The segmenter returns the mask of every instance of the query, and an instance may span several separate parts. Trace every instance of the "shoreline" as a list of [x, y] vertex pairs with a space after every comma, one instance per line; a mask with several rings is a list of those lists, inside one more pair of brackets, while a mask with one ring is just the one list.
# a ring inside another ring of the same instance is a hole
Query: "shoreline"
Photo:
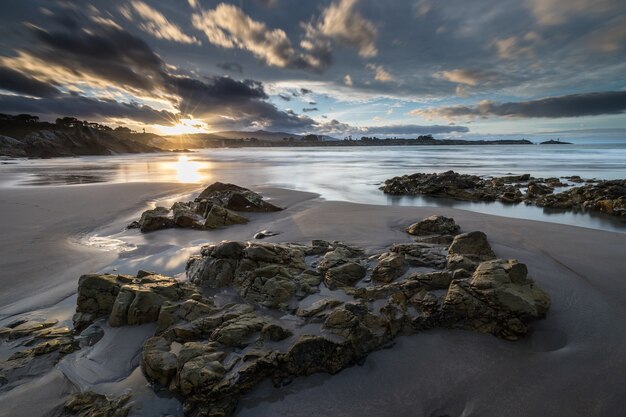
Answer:
[[[187, 256], [208, 241], [251, 239], [254, 232], [263, 229], [276, 230], [282, 234], [262, 240], [269, 242], [302, 242], [320, 238], [344, 240], [374, 252], [390, 243], [408, 241], [402, 229], [409, 223], [434, 213], [454, 217], [464, 230], [481, 230], [486, 232], [498, 257], [515, 258], [527, 264], [532, 277], [553, 296], [553, 308], [546, 319], [533, 324], [533, 333], [526, 339], [514, 343], [504, 342], [491, 337], [458, 330], [435, 330], [401, 338], [396, 349], [372, 353], [363, 367], [349, 368], [334, 376], [320, 375], [298, 378], [287, 392], [264, 386], [255, 389], [243, 398], [237, 416], [251, 416], [260, 413], [275, 415], [317, 415], [311, 410], [323, 410], [331, 406], [340, 413], [355, 413], [342, 398], [359, 398], [359, 406], [370, 408], [375, 415], [380, 415], [382, 403], [390, 415], [414, 415], [418, 410], [427, 415], [433, 408], [457, 415], [465, 411], [469, 401], [484, 415], [499, 415], [513, 405], [502, 396], [495, 408], [484, 408], [493, 399], [490, 391], [471, 388], [475, 377], [483, 381], [508, 378], [527, 387], [542, 367], [552, 368], [552, 386], [559, 389], [560, 397], [542, 383], [530, 394], [532, 403], [517, 403], [519, 415], [545, 412], [549, 397], [560, 398], [551, 408], [569, 415], [584, 415], [592, 410], [574, 394], [563, 394], [559, 388], [572, 378], [591, 395], [599, 395], [624, 382], [624, 377], [616, 374], [623, 359], [609, 346], [621, 346], [626, 340], [616, 329], [621, 326], [616, 317], [624, 317], [624, 307], [620, 295], [626, 291], [626, 283], [619, 279], [626, 275], [626, 265], [621, 261], [620, 250], [626, 243], [626, 236], [622, 234], [543, 222], [488, 215], [451, 208], [382, 206], [322, 200], [314, 194], [268, 187], [255, 188], [273, 202], [288, 206], [285, 212], [252, 216], [250, 224], [209, 232], [186, 230], [159, 231], [143, 236], [128, 231], [114, 232], [153, 197], [140, 201], [134, 187], [117, 184], [108, 187], [125, 189], [132, 194], [133, 206], [110, 214], [108, 223], [93, 219], [90, 235], [99, 230], [136, 245], [138, 253], [128, 252], [129, 257], [111, 251], [117, 258], [98, 269], [126, 273], [147, 266], [158, 272], [182, 272]], [[0, 400], [19, 415], [20, 398], [39, 385], [33, 380], [21, 389], [0, 393]], [[142, 378], [137, 381], [136, 368], [130, 372], [115, 368], [123, 386], [140, 389]], [[193, 193], [198, 187], [160, 184], [161, 188], [169, 186], [179, 191], [174, 194], [162, 190], [162, 200], [170, 201], [183, 194]], [[431, 365], [444, 361], [465, 376], [454, 384], [450, 378], [459, 379], [454, 372], [432, 379], [439, 371]], [[373, 379], [387, 381], [383, 398], [359, 382]], [[603, 371], [603, 384], [591, 383], [582, 370], [590, 366]], [[65, 275], [65, 284], [75, 292], [77, 275], [89, 272], [87, 264], [82, 264], [73, 276]], [[376, 400], [410, 391], [410, 400], [403, 405]], [[106, 383], [91, 387], [105, 393], [120, 394], [119, 385]], [[407, 375], [409, 368], [413, 379], [411, 391], [397, 380], [397, 375]], [[603, 410], [620, 409], [620, 399], [604, 402]], [[33, 263], [44, 263], [52, 254], [41, 251]], [[73, 302], [72, 295], [57, 304], [66, 305], [71, 318]], [[60, 384], [64, 379], [58, 370], [41, 378], [52, 378]], [[529, 368], [513, 377], [508, 374], [521, 363]], [[143, 390], [137, 401], [158, 401]], [[497, 369], [487, 365], [485, 354], [499, 365]], [[42, 309], [56, 311], [65, 308], [56, 304]], [[461, 345], [465, 347], [462, 361], [456, 360]], [[165, 258], [176, 261], [168, 265], [157, 260]], [[467, 369], [467, 362], [484, 368]], [[62, 194], [51, 193], [52, 198], [64, 199]], [[413, 357], [418, 350], [421, 358], [403, 361]], [[172, 407], [174, 403], [158, 403], [165, 407]], [[454, 400], [451, 393], [466, 400]], [[428, 385], [430, 395], [422, 395]], [[100, 258], [100, 265], [109, 261]], [[66, 394], [74, 390], [65, 387]], [[499, 387], [489, 386], [497, 392]]]

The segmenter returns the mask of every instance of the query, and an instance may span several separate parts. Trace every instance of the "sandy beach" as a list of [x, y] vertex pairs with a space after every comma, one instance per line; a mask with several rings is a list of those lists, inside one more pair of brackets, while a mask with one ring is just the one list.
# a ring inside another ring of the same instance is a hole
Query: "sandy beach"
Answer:
[[[618, 389], [626, 383], [623, 371], [626, 363], [622, 350], [626, 337], [620, 331], [625, 315], [626, 265], [623, 260], [626, 234], [488, 215], [449, 208], [379, 206], [321, 200], [316, 194], [267, 187], [255, 189], [273, 203], [287, 208], [282, 212], [252, 215], [250, 223], [215, 231], [170, 230], [141, 235], [137, 230], [124, 230], [124, 226], [147, 206], [166, 204], [199, 190], [198, 186], [136, 183], [40, 188], [36, 194], [23, 187], [3, 191], [2, 278], [3, 292], [0, 306], [1, 324], [23, 317], [57, 317], [61, 323], [71, 323], [78, 276], [83, 273], [103, 271], [134, 272], [141, 268], [171, 275], [181, 274], [188, 256], [197, 252], [202, 244], [225, 240], [249, 240], [257, 231], [265, 229], [281, 233], [266, 240], [278, 242], [307, 242], [313, 239], [341, 240], [374, 252], [390, 244], [412, 241], [403, 231], [406, 225], [435, 213], [453, 217], [464, 231], [484, 230], [498, 257], [518, 259], [528, 265], [529, 275], [552, 296], [552, 305], [546, 319], [533, 323], [530, 336], [514, 343], [491, 336], [456, 330], [433, 330], [398, 339], [394, 348], [371, 353], [363, 366], [349, 368], [333, 376], [321, 374], [296, 379], [291, 385], [277, 389], [266, 383], [250, 392], [241, 401], [236, 415], [343, 415], [402, 416], [416, 415], [511, 416], [609, 416], [626, 405]], [[92, 348], [66, 356], [58, 365], [17, 385], [1, 391], [2, 416], [52, 416], [69, 393], [86, 389], [115, 396], [131, 388], [136, 405], [130, 415], [183, 415], [179, 401], [152, 393], [138, 367], [138, 352], [153, 328], [148, 325], [107, 330], [106, 337]], [[98, 237], [99, 247], [85, 245], [85, 236]]]

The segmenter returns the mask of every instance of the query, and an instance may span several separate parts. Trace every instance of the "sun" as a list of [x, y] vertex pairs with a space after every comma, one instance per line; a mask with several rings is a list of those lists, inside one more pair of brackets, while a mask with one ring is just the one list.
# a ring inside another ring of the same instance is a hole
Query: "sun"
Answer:
[[161, 135], [180, 135], [187, 134], [208, 133], [207, 129], [208, 125], [204, 122], [194, 119], [180, 119], [176, 125], [170, 126], [165, 126], [159, 125], [155, 126]]

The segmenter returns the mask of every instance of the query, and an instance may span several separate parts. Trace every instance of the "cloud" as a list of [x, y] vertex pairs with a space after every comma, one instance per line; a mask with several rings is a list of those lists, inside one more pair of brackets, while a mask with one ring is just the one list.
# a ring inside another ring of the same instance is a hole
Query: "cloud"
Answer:
[[557, 25], [564, 23], [571, 17], [592, 14], [604, 14], [620, 8], [620, 0], [527, 0], [528, 5], [539, 23], [546, 26]]
[[225, 48], [237, 48], [247, 50], [270, 66], [320, 71], [326, 69], [330, 63], [330, 51], [313, 42], [305, 44], [304, 53], [295, 50], [285, 31], [281, 29], [269, 29], [266, 24], [252, 19], [236, 6], [220, 3], [215, 9], [193, 13], [192, 22], [195, 28], [203, 32], [207, 38], [212, 44]]
[[381, 65], [371, 64], [367, 64], [367, 68], [374, 71], [375, 73], [375, 80], [383, 82], [387, 82], [392, 81], [394, 80], [393, 76]]
[[343, 79], [344, 84], [348, 86], [353, 86], [353, 82], [352, 77], [348, 74], [346, 74]]
[[140, 29], [160, 39], [168, 40], [185, 44], [202, 44], [199, 40], [192, 36], [185, 34], [180, 27], [171, 22], [160, 12], [142, 1], [136, 0], [130, 2], [134, 11], [144, 21], [138, 25]]
[[426, 134], [467, 133], [470, 130], [464, 126], [419, 125], [411, 124], [397, 124], [377, 126], [355, 126], [333, 119], [333, 120], [319, 124], [315, 127], [315, 131], [321, 134], [343, 136], [347, 135], [362, 136], [381, 136], [385, 137], [394, 136], [413, 137]]
[[[154, 113], [149, 106], [134, 103], [133, 100], [152, 100], [173, 111], [166, 111], [167, 118], [192, 116], [203, 119], [213, 127], [226, 128], [247, 128], [252, 127], [296, 130], [315, 125], [314, 121], [307, 116], [281, 111], [269, 102], [262, 83], [252, 80], [238, 80], [223, 76], [212, 76], [196, 78], [183, 73], [173, 72], [175, 68], [164, 61], [142, 40], [120, 28], [91, 22], [91, 26], [83, 29], [79, 26], [65, 31], [50, 31], [39, 28], [30, 29], [39, 43], [27, 52], [18, 50], [16, 57], [0, 57], [0, 68], [15, 66], [17, 71], [24, 74], [25, 80], [35, 79], [52, 84], [63, 81], [67, 88], [75, 88], [79, 93], [59, 98], [59, 109], [66, 115], [76, 114], [80, 116], [119, 117], [126, 111], [128, 118], [139, 117], [143, 120], [165, 118], [160, 112]], [[34, 113], [54, 110], [51, 100], [28, 100], [20, 96], [20, 108]], [[89, 97], [80, 96], [85, 90], [89, 91]], [[115, 94], [108, 92], [111, 88], [115, 89]]]
[[289, 95], [281, 93], [282, 94], [278, 94], [278, 97], [285, 101], [291, 101], [291, 97]]
[[429, 119], [436, 118], [450, 119], [463, 118], [474, 118], [478, 117], [485, 118], [492, 117], [531, 118], [555, 118], [592, 116], [612, 114], [623, 114], [626, 110], [626, 91], [611, 91], [607, 92], [599, 92], [567, 95], [520, 102], [497, 103], [490, 101], [482, 101], [473, 106], [454, 106], [426, 109], [411, 110], [408, 114], [425, 117]]
[[243, 73], [243, 68], [240, 64], [233, 62], [227, 62], [223, 63], [220, 63], [216, 64], [216, 66], [226, 71], [233, 72]]
[[10, 68], [4, 67], [0, 67], [0, 90], [5, 90], [20, 94], [37, 97], [48, 97], [57, 95], [60, 91], [48, 82], [43, 82], [23, 74]]
[[318, 28], [321, 34], [344, 44], [357, 47], [359, 51], [359, 55], [363, 57], [370, 58], [376, 56], [378, 52], [375, 44], [375, 40], [377, 35], [377, 28], [372, 22], [363, 17], [361, 13], [354, 9], [358, 0], [338, 0], [327, 7], [323, 12]]
[[449, 71], [444, 71], [434, 74], [438, 77], [454, 83], [463, 84], [471, 86], [475, 86], [480, 83], [486, 82], [491, 80], [495, 77], [495, 73], [478, 70], [457, 69]]
[[171, 125], [176, 123], [179, 115], [163, 110], [156, 110], [150, 106], [133, 103], [124, 103], [109, 99], [98, 99], [66, 94], [60, 96], [38, 99], [27, 97], [0, 94], [0, 112], [11, 113], [25, 113], [49, 116], [52, 118], [60, 116], [70, 116], [85, 119], [105, 119], [109, 118], [130, 119], [147, 124]]
[[533, 58], [535, 54], [535, 47], [541, 36], [534, 32], [529, 32], [522, 36], [512, 36], [502, 39], [497, 40], [492, 44], [495, 46], [497, 53], [500, 58], [509, 60], [523, 58]]
[[302, 112], [313, 112], [318, 111], [318, 108], [314, 107], [310, 107], [312, 108], [302, 108]]

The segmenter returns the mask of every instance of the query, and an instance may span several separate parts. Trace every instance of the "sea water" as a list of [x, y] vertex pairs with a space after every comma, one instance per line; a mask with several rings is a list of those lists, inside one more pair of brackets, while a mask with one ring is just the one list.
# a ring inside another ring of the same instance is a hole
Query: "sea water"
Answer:
[[493, 145], [358, 147], [258, 148], [205, 149], [192, 153], [169, 153], [98, 156], [41, 160], [19, 160], [3, 161], [0, 165], [0, 187], [85, 185], [110, 182], [177, 182], [207, 184], [216, 181], [231, 182], [250, 187], [269, 186], [315, 192], [325, 199], [385, 205], [444, 206], [504, 216], [560, 223], [605, 230], [626, 232], [626, 221], [607, 215], [538, 208], [532, 206], [477, 202], [465, 202], [441, 198], [388, 196], [378, 189], [384, 180], [391, 177], [419, 172], [441, 172], [452, 170], [462, 173], [494, 176], [529, 173], [536, 177], [558, 177], [578, 175], [584, 178], [607, 179], [626, 178], [626, 142], [609, 142], [602, 143], [580, 143], [569, 145]]

